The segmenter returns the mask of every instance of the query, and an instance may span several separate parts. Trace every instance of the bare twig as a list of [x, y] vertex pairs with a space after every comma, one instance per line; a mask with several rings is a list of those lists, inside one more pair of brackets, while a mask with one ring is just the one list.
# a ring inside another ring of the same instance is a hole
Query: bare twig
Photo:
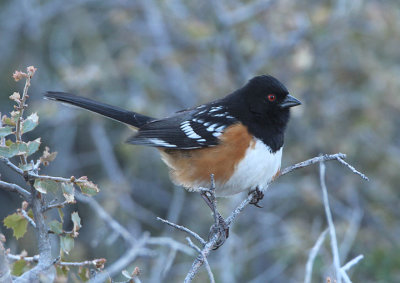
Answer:
[[76, 192], [75, 197], [80, 201], [86, 203], [97, 213], [100, 218], [104, 220], [105, 223], [124, 238], [124, 240], [130, 243], [134, 243], [135, 241], [131, 234], [128, 230], [124, 227], [106, 212], [102, 206], [95, 200], [93, 198], [87, 197], [78, 192]]
[[[51, 180], [57, 182], [63, 182], [79, 184], [80, 183], [84, 183], [87, 181], [76, 179], [73, 180], [70, 178], [57, 177], [44, 175], [39, 175], [32, 172], [27, 172], [29, 177], [33, 179], [47, 180]], [[14, 164], [8, 159], [3, 157], [0, 157], [0, 161], [1, 161], [10, 168], [14, 171], [22, 176], [24, 176], [24, 171]]]
[[19, 194], [26, 200], [30, 199], [31, 193], [19, 186], [18, 185], [6, 182], [0, 180], [0, 189], [13, 192], [17, 192]]
[[42, 212], [45, 212], [51, 209], [56, 208], [62, 208], [70, 202], [67, 201], [62, 201], [64, 202], [55, 203], [51, 203], [46, 206], [42, 208]]
[[[22, 97], [21, 98], [18, 102], [17, 110], [19, 111], [18, 118], [16, 125], [16, 129], [15, 134], [17, 144], [18, 143], [22, 142], [22, 128], [21, 130], [22, 125], [24, 109], [26, 108], [26, 104], [25, 103], [28, 97], [27, 93], [30, 86], [30, 81], [35, 71], [35, 68], [28, 67], [28, 72], [26, 76], [25, 77], [25, 84]], [[26, 155], [21, 155], [20, 158], [22, 164], [26, 166], [27, 162]]]
[[150, 245], [162, 245], [171, 247], [171, 249], [180, 251], [189, 255], [193, 255], [193, 254], [192, 250], [185, 245], [169, 237], [150, 237], [149, 239], [148, 237], [147, 244]]
[[51, 251], [51, 245], [48, 230], [42, 210], [42, 206], [41, 201], [39, 197], [39, 192], [35, 191], [31, 183], [32, 198], [30, 202], [34, 217], [34, 221], [36, 224], [36, 228], [35, 228], [38, 240], [39, 258], [38, 264], [32, 269], [28, 271], [21, 275], [18, 279], [21, 282], [33, 282], [37, 281], [38, 277], [42, 276], [50, 278], [54, 275], [55, 269], [50, 267], [52, 267], [53, 263]]
[[205, 266], [206, 269], [209, 276], [210, 281], [211, 283], [215, 283], [215, 280], [210, 266], [206, 257], [202, 252], [202, 250], [193, 243], [189, 237], [187, 237], [186, 240], [187, 240], [190, 247], [191, 247], [199, 253], [199, 257], [200, 255], [203, 259]]
[[36, 228], [36, 224], [32, 218], [30, 217], [29, 216], [25, 210], [23, 209], [21, 209], [21, 213], [25, 219], [27, 219], [30, 224], [35, 228]]
[[[85, 266], [94, 266], [96, 267], [105, 263], [105, 259], [101, 258], [99, 259], [90, 260], [79, 262], [73, 262], [57, 261], [53, 264], [60, 266], [70, 266], [74, 267]], [[30, 257], [20, 255], [8, 254], [7, 255], [8, 259], [13, 261], [17, 261], [22, 259], [27, 262], [33, 262], [37, 263], [40, 257], [41, 256], [37, 255]]]
[[204, 262], [204, 261], [217, 242], [219, 237], [218, 233], [215, 233], [209, 240], [206, 244], [201, 251], [201, 256], [197, 257], [193, 263], [191, 268], [185, 278], [184, 282], [187, 283], [191, 282]]
[[342, 270], [346, 271], [353, 267], [355, 265], [361, 260], [365, 257], [363, 255], [359, 255], [348, 262], [341, 268]]
[[7, 254], [7, 258], [12, 261], [17, 261], [22, 259], [28, 262], [33, 262], [37, 263], [39, 260], [39, 255], [36, 255], [31, 257], [19, 255], [9, 254]]
[[362, 255], [360, 255], [355, 258], [351, 260], [343, 266], [340, 270], [341, 274], [343, 278], [346, 283], [352, 283], [352, 282], [346, 272], [348, 270], [358, 263], [358, 262], [364, 258], [364, 256]]
[[[340, 262], [338, 254], [337, 243], [332, 218], [329, 207], [325, 182], [322, 176], [324, 176], [325, 168], [323, 164], [324, 161], [328, 161], [341, 159], [346, 157], [346, 155], [341, 153], [336, 154], [328, 155], [327, 154], [312, 158], [302, 162], [293, 165], [286, 168], [282, 170], [278, 177], [282, 176], [291, 172], [297, 169], [306, 167], [317, 163], [321, 163], [323, 168], [323, 172], [321, 172], [321, 184], [324, 188], [324, 201], [327, 217], [331, 220], [328, 220], [331, 237], [333, 239], [332, 244], [332, 249], [334, 253], [334, 257], [336, 270], [338, 278], [338, 283], [340, 283], [341, 275], [344, 271], [340, 271]], [[233, 212], [226, 218], [225, 222], [229, 228], [232, 224], [236, 218], [251, 201], [255, 192], [251, 194], [237, 206]], [[201, 258], [196, 258], [191, 267], [186, 277], [185, 282], [191, 282], [191, 281], [197, 273], [200, 267], [205, 261]], [[207, 241], [202, 250], [202, 255], [207, 256], [212, 248], [218, 240], [218, 232]], [[190, 230], [184, 227], [174, 224], [170, 226], [172, 226], [183, 231]]]
[[316, 242], [310, 251], [308, 259], [306, 265], [306, 273], [304, 283], [310, 283], [311, 281], [312, 276], [313, 264], [320, 248], [324, 241], [327, 233], [329, 229], [325, 229], [318, 238]]
[[336, 272], [337, 280], [338, 283], [342, 283], [342, 274], [340, 270], [340, 261], [338, 248], [335, 229], [331, 212], [329, 204], [327, 189], [325, 181], [325, 167], [326, 169], [324, 162], [320, 162], [320, 181], [322, 190], [322, 194], [326, 217], [327, 219], [331, 241], [331, 247], [333, 255], [333, 259]]
[[282, 170], [279, 176], [281, 176], [291, 172], [297, 169], [303, 168], [323, 161], [328, 161], [341, 159], [346, 158], [346, 155], [342, 153], [335, 153], [337, 154], [332, 154], [330, 155], [326, 154], [318, 156], [296, 164], [289, 166]]
[[185, 232], [192, 236], [196, 239], [203, 245], [207, 244], [206, 243], [206, 241], [200, 236], [196, 233], [189, 229], [185, 227], [171, 222], [167, 220], [163, 219], [159, 217], [157, 217], [157, 221], [158, 220], [177, 229]]
[[104, 282], [110, 277], [114, 276], [129, 264], [136, 259], [136, 257], [140, 255], [147, 242], [149, 235], [148, 233], [144, 233], [144, 235], [138, 240], [136, 242], [130, 249], [115, 262], [103, 272], [99, 274], [89, 281], [90, 282], [92, 283], [97, 282]]
[[79, 262], [67, 262], [61, 261], [56, 263], [56, 265], [63, 266], [79, 267], [82, 266], [93, 266], [97, 267], [102, 265], [105, 263], [105, 259], [101, 258], [99, 259], [90, 260]]
[[343, 158], [338, 157], [337, 160], [344, 165], [350, 169], [353, 173], [358, 175], [362, 177], [364, 180], [369, 181], [369, 178], [364, 174], [355, 169], [354, 167], [342, 159]]

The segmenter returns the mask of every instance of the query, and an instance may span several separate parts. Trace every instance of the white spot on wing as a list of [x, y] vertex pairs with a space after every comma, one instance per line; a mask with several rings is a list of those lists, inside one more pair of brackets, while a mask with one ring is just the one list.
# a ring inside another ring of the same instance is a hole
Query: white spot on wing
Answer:
[[225, 128], [227, 126], [223, 125], [215, 129], [216, 132], [222, 132]]
[[220, 126], [218, 125], [220, 124], [213, 124], [209, 126], [206, 130], [210, 132], [214, 132], [216, 127]]
[[180, 129], [181, 127], [181, 129], [185, 134], [188, 138], [194, 139], [198, 139], [202, 138], [202, 137], [198, 135], [198, 134], [194, 132], [193, 128], [190, 126], [190, 122], [188, 121], [184, 121], [186, 122], [181, 123]]
[[210, 113], [215, 112], [221, 110], [222, 110], [222, 106], [217, 106], [215, 107], [211, 107], [211, 109], [209, 111]]
[[177, 147], [176, 145], [172, 144], [169, 143], [163, 140], [156, 138], [152, 138], [148, 139], [148, 141], [156, 145], [162, 146], [165, 147]]

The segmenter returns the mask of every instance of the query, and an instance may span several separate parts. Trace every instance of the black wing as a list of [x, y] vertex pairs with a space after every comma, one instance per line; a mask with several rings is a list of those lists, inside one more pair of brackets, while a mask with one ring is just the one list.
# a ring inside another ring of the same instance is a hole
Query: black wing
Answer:
[[172, 116], [164, 119], [152, 121], [140, 128], [137, 134], [128, 140], [128, 143], [142, 145], [157, 147], [183, 149], [193, 149], [214, 146], [219, 143], [219, 137], [228, 126], [238, 122], [236, 118], [230, 115], [228, 111], [223, 105], [213, 104], [209, 105], [201, 105], [195, 108], [179, 112]]

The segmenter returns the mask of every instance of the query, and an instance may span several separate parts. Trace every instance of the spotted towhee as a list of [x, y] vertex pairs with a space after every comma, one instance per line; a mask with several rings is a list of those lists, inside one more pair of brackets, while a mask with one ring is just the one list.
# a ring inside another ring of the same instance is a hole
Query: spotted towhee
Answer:
[[164, 119], [157, 119], [67, 93], [59, 92], [46, 92], [45, 98], [74, 105], [100, 114], [110, 118], [137, 128], [136, 134], [129, 139], [127, 143], [156, 147], [160, 152], [163, 160], [171, 170], [171, 177], [178, 184], [192, 191], [197, 191], [199, 187], [210, 187], [210, 175], [214, 174], [216, 196], [229, 196], [240, 192], [257, 190], [262, 192], [279, 172], [284, 141], [284, 133], [289, 117], [289, 108], [302, 103], [289, 94], [285, 86], [274, 77], [267, 75], [261, 75], [253, 78], [244, 86], [221, 99], [189, 109], [180, 111]]

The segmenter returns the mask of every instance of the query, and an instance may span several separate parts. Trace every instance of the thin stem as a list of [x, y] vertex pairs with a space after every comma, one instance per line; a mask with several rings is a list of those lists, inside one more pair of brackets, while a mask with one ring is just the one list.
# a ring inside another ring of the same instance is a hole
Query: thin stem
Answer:
[[333, 255], [334, 264], [336, 272], [337, 279], [337, 283], [341, 283], [342, 281], [342, 275], [340, 269], [340, 261], [337, 241], [335, 229], [331, 212], [329, 202], [326, 184], [325, 181], [325, 170], [326, 168], [324, 162], [320, 162], [320, 180], [323, 197], [323, 200], [325, 211], [326, 216], [329, 228], [329, 230], [331, 241], [331, 247]]
[[0, 189], [1, 189], [12, 192], [16, 192], [22, 196], [25, 200], [27, 200], [31, 197], [31, 193], [19, 186], [18, 185], [6, 182], [0, 180]]
[[157, 217], [157, 221], [158, 220], [177, 229], [189, 234], [199, 241], [202, 245], [205, 245], [207, 242], [200, 236], [196, 233], [185, 227], [171, 222], [167, 220], [163, 219], [159, 217]]

